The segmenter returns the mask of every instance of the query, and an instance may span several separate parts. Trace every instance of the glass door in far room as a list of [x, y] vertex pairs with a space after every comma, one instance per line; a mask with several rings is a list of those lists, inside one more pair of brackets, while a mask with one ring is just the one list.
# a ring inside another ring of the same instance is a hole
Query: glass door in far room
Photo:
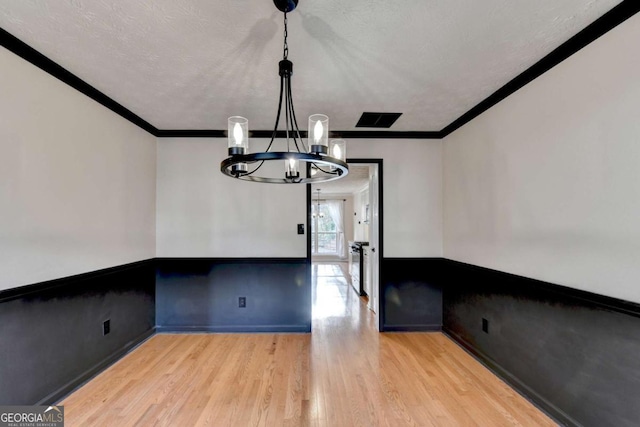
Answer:
[[311, 239], [312, 251], [312, 255], [338, 255], [338, 228], [328, 205], [324, 202], [320, 203], [319, 201], [312, 204]]

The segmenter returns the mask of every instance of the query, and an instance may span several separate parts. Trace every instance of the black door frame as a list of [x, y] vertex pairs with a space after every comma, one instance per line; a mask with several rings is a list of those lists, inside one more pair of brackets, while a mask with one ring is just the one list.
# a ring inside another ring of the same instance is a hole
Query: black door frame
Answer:
[[[383, 159], [379, 158], [347, 158], [346, 162], [349, 164], [374, 164], [378, 166], [378, 234], [379, 238], [377, 252], [378, 250], [378, 305], [377, 309], [378, 319], [378, 331], [383, 332], [384, 319], [385, 315], [384, 312], [385, 302], [383, 298], [382, 274], [384, 247], [384, 238], [383, 229], [384, 231], [383, 202]], [[309, 285], [312, 286], [312, 265], [311, 256], [312, 252], [311, 243], [311, 224], [312, 216], [311, 209], [312, 197], [311, 184], [307, 184], [306, 198], [307, 214], [307, 253], [308, 275]]]

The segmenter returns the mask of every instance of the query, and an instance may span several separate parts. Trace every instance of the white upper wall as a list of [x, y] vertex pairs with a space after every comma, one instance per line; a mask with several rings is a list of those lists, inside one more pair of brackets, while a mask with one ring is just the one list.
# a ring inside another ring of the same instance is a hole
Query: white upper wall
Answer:
[[0, 272], [0, 290], [68, 276], [154, 257], [155, 225], [155, 138], [74, 89], [8, 51], [0, 47]]
[[444, 145], [444, 210], [445, 214], [444, 255], [449, 258], [640, 303], [640, 89], [640, 16], [636, 15], [446, 138]]
[[[164, 138], [158, 140], [157, 189], [157, 257], [306, 257], [306, 235], [297, 235], [297, 224], [306, 224], [306, 185], [264, 184], [235, 180], [222, 174], [220, 170], [220, 162], [227, 157], [227, 140], [218, 138]], [[265, 141], [251, 139], [252, 148]]]
[[384, 257], [442, 257], [442, 140], [374, 140], [354, 139], [347, 142], [347, 158], [383, 158], [383, 189]]
[[[158, 139], [157, 186], [157, 256], [162, 257], [306, 257], [306, 235], [296, 235], [296, 223], [306, 223], [306, 186], [263, 184], [237, 181], [223, 175], [219, 171], [219, 162], [227, 156], [226, 139], [175, 139]], [[391, 257], [416, 256], [442, 256], [441, 166], [442, 154], [440, 141], [390, 140], [350, 140], [348, 144], [348, 158], [384, 158], [384, 225], [385, 229], [384, 256]], [[264, 141], [251, 140], [251, 146], [264, 144]]]

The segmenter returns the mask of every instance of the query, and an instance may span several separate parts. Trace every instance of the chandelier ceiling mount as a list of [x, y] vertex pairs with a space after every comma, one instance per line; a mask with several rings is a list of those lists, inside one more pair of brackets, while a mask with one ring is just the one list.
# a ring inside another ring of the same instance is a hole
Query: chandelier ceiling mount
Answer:
[[274, 3], [277, 9], [284, 13], [287, 13], [292, 11], [296, 8], [298, 4], [298, 0], [274, 0]]

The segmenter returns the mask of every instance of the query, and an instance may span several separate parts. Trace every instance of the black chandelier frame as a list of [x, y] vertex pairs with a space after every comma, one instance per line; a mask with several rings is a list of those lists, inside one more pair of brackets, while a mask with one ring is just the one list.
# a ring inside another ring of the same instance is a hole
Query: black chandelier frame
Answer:
[[[338, 179], [348, 174], [348, 166], [346, 162], [338, 158], [328, 155], [326, 145], [320, 145], [306, 144], [301, 136], [293, 104], [291, 84], [291, 77], [293, 73], [293, 63], [288, 60], [287, 27], [287, 13], [295, 9], [299, 0], [273, 0], [276, 7], [284, 13], [284, 35], [283, 58], [279, 63], [280, 89], [278, 107], [275, 124], [269, 145], [264, 152], [246, 153], [234, 147], [229, 148], [229, 157], [221, 162], [220, 169], [223, 174], [234, 178], [253, 182], [283, 184], [298, 183], [313, 183], [326, 182]], [[298, 169], [295, 174], [285, 174], [284, 178], [262, 176], [255, 174], [266, 162], [276, 160], [297, 161]], [[275, 140], [283, 108], [284, 100], [285, 136], [287, 151], [270, 151]], [[298, 166], [303, 162], [311, 167], [306, 168], [306, 174], [312, 176], [300, 177], [300, 171], [304, 170]], [[255, 166], [249, 171], [249, 165]]]

